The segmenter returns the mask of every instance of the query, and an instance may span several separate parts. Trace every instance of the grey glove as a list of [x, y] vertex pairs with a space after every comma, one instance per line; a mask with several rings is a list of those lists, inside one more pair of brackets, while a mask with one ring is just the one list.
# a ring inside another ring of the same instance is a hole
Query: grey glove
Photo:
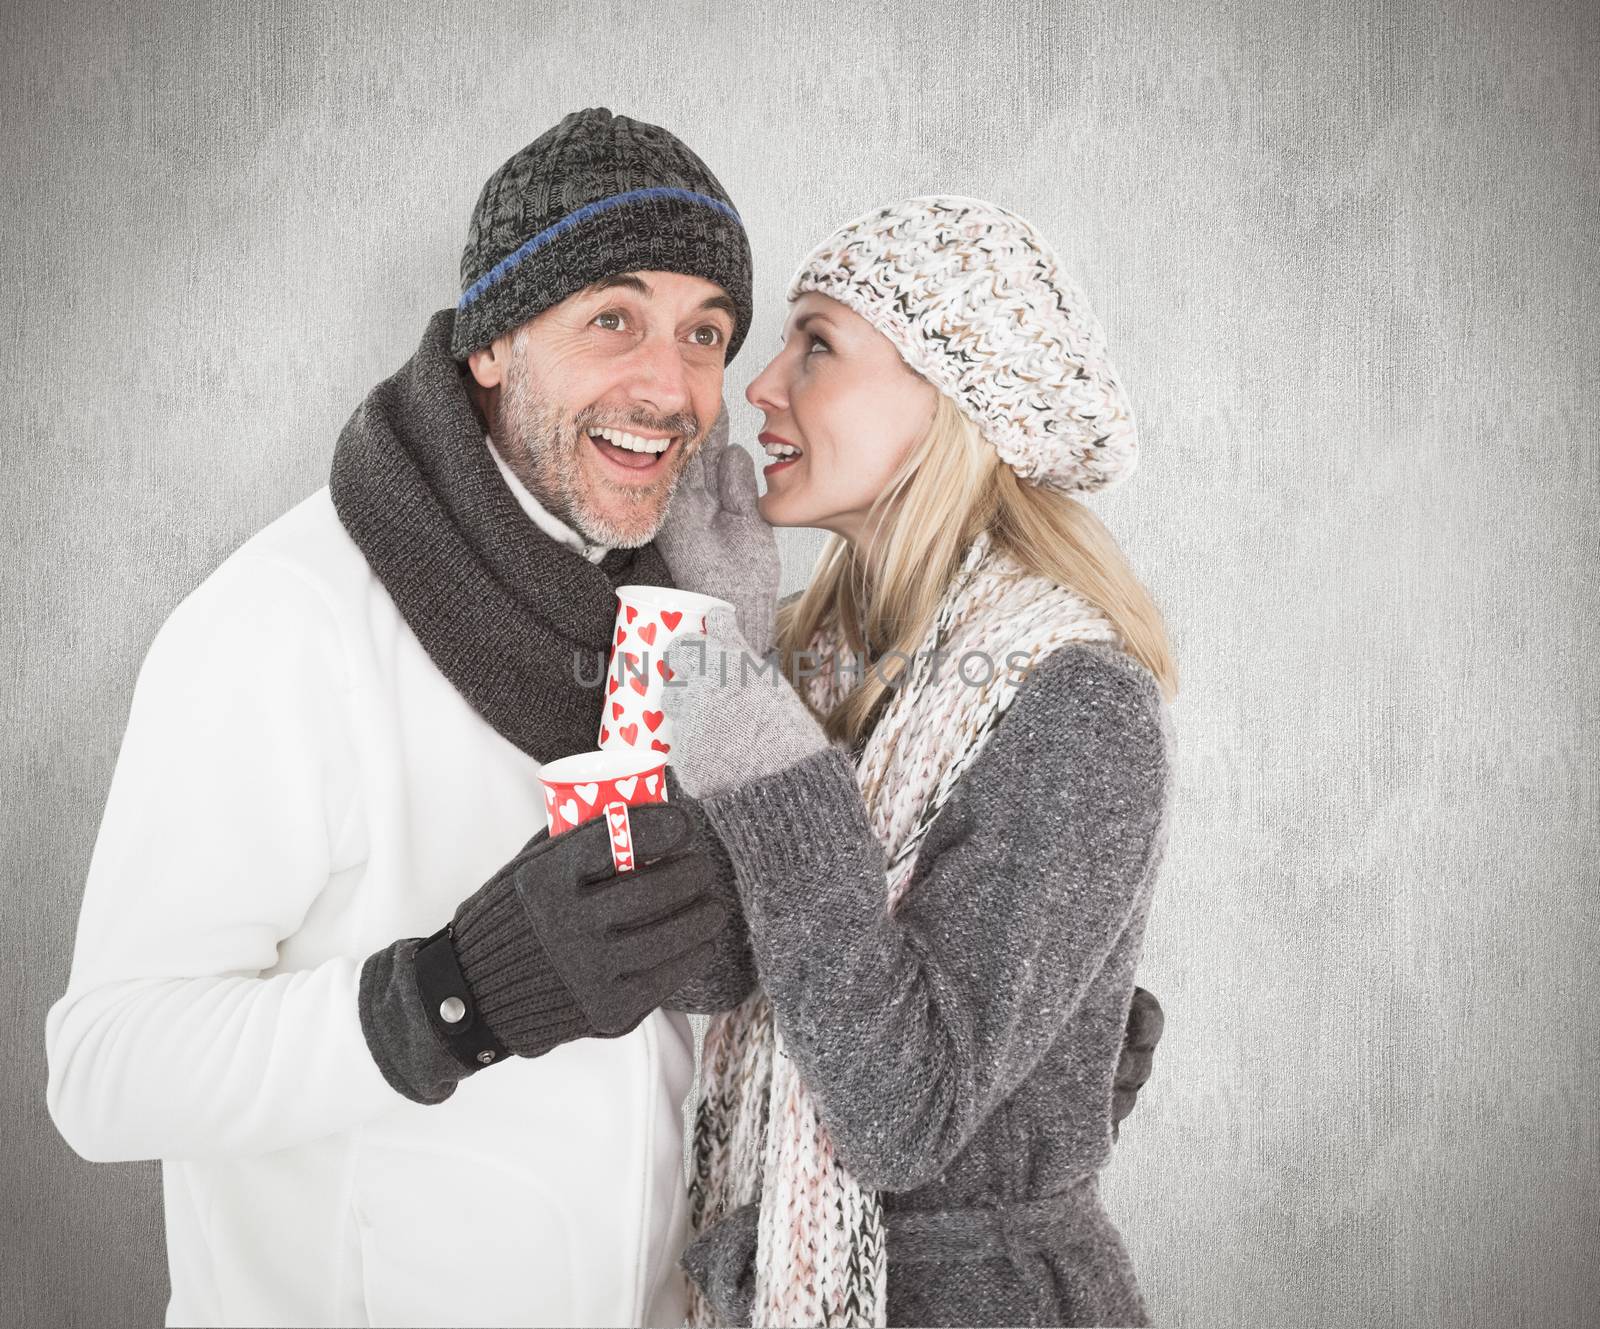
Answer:
[[774, 620], [781, 568], [775, 533], [759, 513], [754, 460], [745, 449], [728, 441], [728, 413], [724, 406], [704, 444], [686, 464], [654, 542], [666, 562], [677, 587], [727, 600], [735, 606], [740, 631], [758, 657], [764, 656], [773, 644]]
[[615, 873], [604, 817], [552, 838], [543, 830], [491, 880], [459, 906], [450, 925], [428, 939], [403, 939], [369, 957], [363, 967], [359, 999], [362, 1027], [371, 1055], [392, 1087], [415, 1102], [434, 1103], [450, 1096], [458, 1080], [510, 1054], [532, 1057], [574, 1038], [623, 1036], [708, 967], [728, 919], [701, 817], [671, 803], [633, 807], [629, 815], [638, 866], [631, 873]]
[[829, 746], [826, 733], [772, 659], [764, 669], [725, 609], [708, 612], [706, 634], [687, 634], [675, 639], [665, 654], [670, 672], [661, 690], [661, 705], [672, 727], [673, 745], [669, 760], [687, 791], [701, 798], [772, 775]]

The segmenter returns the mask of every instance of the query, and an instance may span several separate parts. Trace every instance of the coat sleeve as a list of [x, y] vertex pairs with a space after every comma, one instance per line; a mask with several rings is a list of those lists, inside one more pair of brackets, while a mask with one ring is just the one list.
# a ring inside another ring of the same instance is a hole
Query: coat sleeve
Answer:
[[[756, 986], [757, 973], [740, 902], [735, 890], [727, 900], [730, 906], [729, 922], [717, 939], [712, 957], [705, 970], [664, 1004], [667, 1009], [684, 1013], [712, 1014], [732, 1009], [746, 999]], [[718, 853], [717, 874], [719, 885], [726, 879], [730, 884], [734, 877], [733, 864], [723, 861], [727, 849], [717, 836], [714, 851]], [[681, 787], [675, 768], [669, 765], [666, 774], [669, 790], [675, 791]], [[778, 600], [779, 610], [798, 599], [803, 590], [796, 590]], [[674, 792], [673, 796], [682, 799], [683, 794]]]
[[1120, 936], [1142, 909], [1165, 844], [1171, 755], [1170, 720], [1153, 676], [1114, 648], [1076, 644], [1058, 649], [1037, 666], [939, 814], [918, 850], [913, 879], [894, 914], [886, 913], [885, 853], [870, 824], [848, 756], [833, 747], [769, 778], [710, 798], [706, 805], [736, 864], [757, 966], [784, 1037], [840, 1154], [862, 1184], [889, 1191], [911, 1190], [937, 1177], [1038, 1062], [1078, 1005]]
[[345, 699], [348, 672], [336, 626], [320, 591], [289, 564], [242, 552], [228, 561], [177, 608], [158, 632], [140, 671], [85, 886], [68, 990], [48, 1012], [48, 1111], [67, 1142], [87, 1160], [194, 1158], [266, 1152], [334, 1132], [397, 1102], [366, 1049], [357, 1013], [361, 956], [335, 956], [292, 972], [277, 972], [280, 943], [295, 933], [324, 891], [361, 867], [341, 860], [339, 840], [357, 790]]

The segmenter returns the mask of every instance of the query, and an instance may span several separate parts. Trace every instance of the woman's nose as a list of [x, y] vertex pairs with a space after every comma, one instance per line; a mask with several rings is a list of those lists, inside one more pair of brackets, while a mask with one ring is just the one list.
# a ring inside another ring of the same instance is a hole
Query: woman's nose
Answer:
[[785, 409], [787, 402], [782, 380], [780, 361], [782, 357], [781, 351], [759, 372], [746, 389], [745, 396], [751, 405], [768, 412]]

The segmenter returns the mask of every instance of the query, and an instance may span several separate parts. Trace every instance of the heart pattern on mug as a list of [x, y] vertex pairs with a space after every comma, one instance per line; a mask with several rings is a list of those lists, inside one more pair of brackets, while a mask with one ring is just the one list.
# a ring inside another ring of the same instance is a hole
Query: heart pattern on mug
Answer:
[[[600, 729], [599, 746], [604, 749], [643, 746], [656, 753], [670, 754], [671, 744], [660, 689], [680, 674], [668, 662], [666, 652], [673, 639], [685, 631], [705, 631], [705, 612], [695, 608], [665, 609], [650, 603], [628, 603], [619, 591], [616, 636], [605, 694], [609, 706]], [[640, 654], [633, 646], [634, 640], [657, 649]]]
[[[549, 833], [553, 836], [572, 829], [596, 817], [604, 816], [616, 827], [620, 818], [626, 831], [626, 811], [628, 807], [663, 801], [666, 795], [661, 759], [640, 754], [633, 774], [578, 781], [555, 779], [544, 785]], [[624, 847], [631, 859], [631, 835]]]

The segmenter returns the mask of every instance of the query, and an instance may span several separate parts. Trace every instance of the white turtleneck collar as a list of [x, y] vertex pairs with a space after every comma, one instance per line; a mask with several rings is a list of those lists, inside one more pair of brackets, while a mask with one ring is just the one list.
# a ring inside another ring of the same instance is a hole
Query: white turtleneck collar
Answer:
[[507, 465], [490, 436], [486, 433], [485, 441], [506, 484], [529, 517], [542, 529], [554, 538], [572, 547], [593, 563], [599, 563], [611, 547], [589, 542], [578, 532], [555, 516], [528, 490]]

